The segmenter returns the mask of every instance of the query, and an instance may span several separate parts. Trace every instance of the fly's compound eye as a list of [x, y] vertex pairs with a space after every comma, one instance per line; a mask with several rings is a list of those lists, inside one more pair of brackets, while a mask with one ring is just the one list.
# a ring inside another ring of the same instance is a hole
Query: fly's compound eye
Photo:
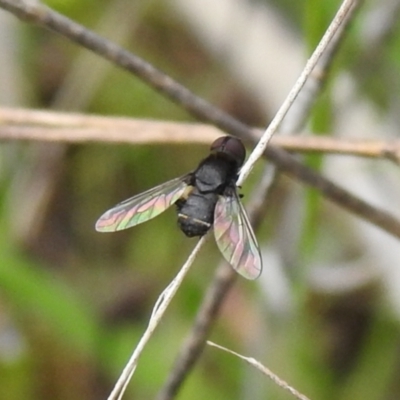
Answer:
[[210, 150], [213, 152], [225, 154], [231, 158], [236, 162], [238, 167], [242, 166], [244, 162], [246, 153], [245, 148], [242, 142], [237, 138], [230, 136], [224, 136], [215, 140], [212, 144]]

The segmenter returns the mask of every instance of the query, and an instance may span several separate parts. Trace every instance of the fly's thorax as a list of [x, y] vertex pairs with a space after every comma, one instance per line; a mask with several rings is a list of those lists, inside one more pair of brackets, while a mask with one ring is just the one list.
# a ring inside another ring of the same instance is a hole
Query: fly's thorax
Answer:
[[212, 154], [204, 160], [201, 163], [194, 173], [194, 184], [200, 192], [204, 193], [213, 192], [221, 194], [227, 186], [236, 180], [237, 176], [237, 168], [236, 163], [220, 155]]

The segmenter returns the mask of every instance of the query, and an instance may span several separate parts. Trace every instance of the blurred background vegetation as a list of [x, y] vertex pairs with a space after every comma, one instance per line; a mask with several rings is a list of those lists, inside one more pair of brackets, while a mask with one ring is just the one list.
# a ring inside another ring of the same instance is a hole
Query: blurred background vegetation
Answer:
[[[2, 142], [0, 156], [0, 399], [105, 399], [147, 324], [154, 302], [188, 256], [196, 241], [188, 239], [178, 230], [174, 210], [134, 229], [110, 235], [94, 232], [94, 224], [99, 215], [115, 203], [162, 182], [192, 170], [207, 151], [207, 147], [192, 144], [127, 146], [104, 144], [78, 145]], [[398, 240], [323, 200], [320, 196], [281, 175], [269, 198], [267, 217], [257, 233], [264, 257], [264, 274], [254, 283], [239, 279], [227, 299], [211, 339], [257, 359], [312, 399], [371, 400], [400, 398], [400, 245]], [[217, 106], [252, 126], [267, 126], [341, 3], [337, 0], [268, 1], [264, 0], [170, 0], [47, 0], [46, 4], [141, 56]], [[24, 23], [0, 9], [0, 106], [70, 111], [163, 120], [193, 121], [188, 114], [134, 77], [50, 31]], [[364, 3], [347, 33], [346, 40], [335, 58], [327, 87], [318, 101], [304, 131], [344, 138], [376, 138], [387, 141], [398, 138], [400, 93], [399, 0], [370, 1]], [[220, 258], [212, 239], [206, 245], [145, 352], [125, 398], [130, 399], [153, 399], [165, 380]], [[290, 395], [242, 362], [208, 347], [177, 398], [184, 399], [290, 399]], [[305, 156], [304, 161], [359, 196], [399, 215], [400, 186], [398, 166], [385, 161], [338, 156]], [[262, 160], [242, 190], [247, 199], [262, 170]]]

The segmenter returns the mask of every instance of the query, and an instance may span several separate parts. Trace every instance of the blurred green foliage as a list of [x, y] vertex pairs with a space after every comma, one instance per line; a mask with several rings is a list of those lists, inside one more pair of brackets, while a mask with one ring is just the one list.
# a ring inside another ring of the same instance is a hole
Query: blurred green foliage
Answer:
[[[154, 302], [186, 259], [197, 240], [186, 239], [177, 228], [174, 209], [148, 223], [114, 235], [102, 235], [93, 231], [96, 218], [113, 204], [162, 182], [192, 170], [207, 151], [207, 147], [187, 144], [131, 147], [105, 144], [74, 146], [51, 144], [40, 146], [25, 143], [17, 146], [2, 145], [0, 177], [0, 399], [17, 400], [99, 399], [107, 396], [147, 324]], [[340, 243], [351, 236], [324, 210], [318, 193], [309, 192], [300, 221], [290, 222], [302, 226], [297, 255], [286, 266], [290, 285], [288, 295], [295, 305], [293, 311], [279, 313], [257, 283], [240, 280], [230, 294], [212, 337], [214, 341], [255, 356], [292, 385], [313, 399], [369, 400], [398, 398], [400, 391], [397, 383], [399, 324], [388, 308], [375, 284], [367, 285], [348, 298], [313, 292], [308, 285], [305, 272], [311, 262], [336, 253], [335, 243], [324, 251], [318, 246], [336, 241], [351, 255], [358, 243]], [[72, 104], [53, 103], [66, 84], [65, 80], [83, 50], [51, 32], [19, 21], [13, 41], [16, 45], [24, 97], [17, 106], [45, 109], [57, 108], [108, 115], [119, 115], [158, 120], [192, 121], [191, 116], [132, 76], [108, 64], [98, 83], [92, 86], [88, 102], [76, 110]], [[140, 12], [127, 36], [122, 39], [126, 47], [166, 71], [193, 91], [254, 126], [264, 124], [266, 117], [255, 99], [250, 113], [235, 104], [245, 104], [252, 95], [230, 74], [224, 54], [219, 60], [210, 55], [184, 18], [169, 4], [154, 0]], [[163, 322], [143, 354], [126, 398], [153, 399], [168, 375], [178, 350], [189, 329], [219, 259], [215, 244], [210, 239], [171, 306]], [[393, 92], [399, 93], [399, 35], [393, 35], [370, 53], [361, 47], [361, 23], [356, 20], [337, 59], [331, 79], [335, 79], [339, 70], [350, 72], [359, 96], [365, 96], [374, 108], [383, 112], [392, 106]], [[207, 348], [178, 398], [186, 399], [287, 399], [291, 396], [240, 361], [227, 354]], [[338, 1], [273, 2], [281, 17], [310, 51], [322, 35], [338, 6]], [[122, 5], [122, 1], [76, 0], [47, 0], [46, 4], [94, 30], [106, 11]], [[292, 186], [283, 178], [271, 196], [269, 217], [257, 235], [262, 246], [275, 246], [282, 238], [274, 225], [282, 216]], [[329, 85], [314, 110], [310, 126], [312, 131], [328, 133], [333, 127], [334, 109]], [[258, 165], [244, 189], [245, 201], [262, 173]], [[320, 169], [324, 158], [316, 156], [305, 159], [313, 168]], [[75, 99], [81, 95], [78, 82]], [[89, 63], [86, 74], [93, 73]], [[266, 262], [264, 274], [270, 273]]]

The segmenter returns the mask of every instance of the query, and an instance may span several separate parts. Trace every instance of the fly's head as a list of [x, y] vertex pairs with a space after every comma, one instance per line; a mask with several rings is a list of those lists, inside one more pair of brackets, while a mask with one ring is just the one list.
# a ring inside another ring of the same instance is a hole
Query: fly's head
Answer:
[[235, 137], [229, 136], [222, 136], [213, 142], [210, 149], [212, 153], [224, 156], [230, 160], [235, 162], [237, 169], [239, 169], [243, 164], [245, 159], [246, 153], [245, 148], [241, 140]]

